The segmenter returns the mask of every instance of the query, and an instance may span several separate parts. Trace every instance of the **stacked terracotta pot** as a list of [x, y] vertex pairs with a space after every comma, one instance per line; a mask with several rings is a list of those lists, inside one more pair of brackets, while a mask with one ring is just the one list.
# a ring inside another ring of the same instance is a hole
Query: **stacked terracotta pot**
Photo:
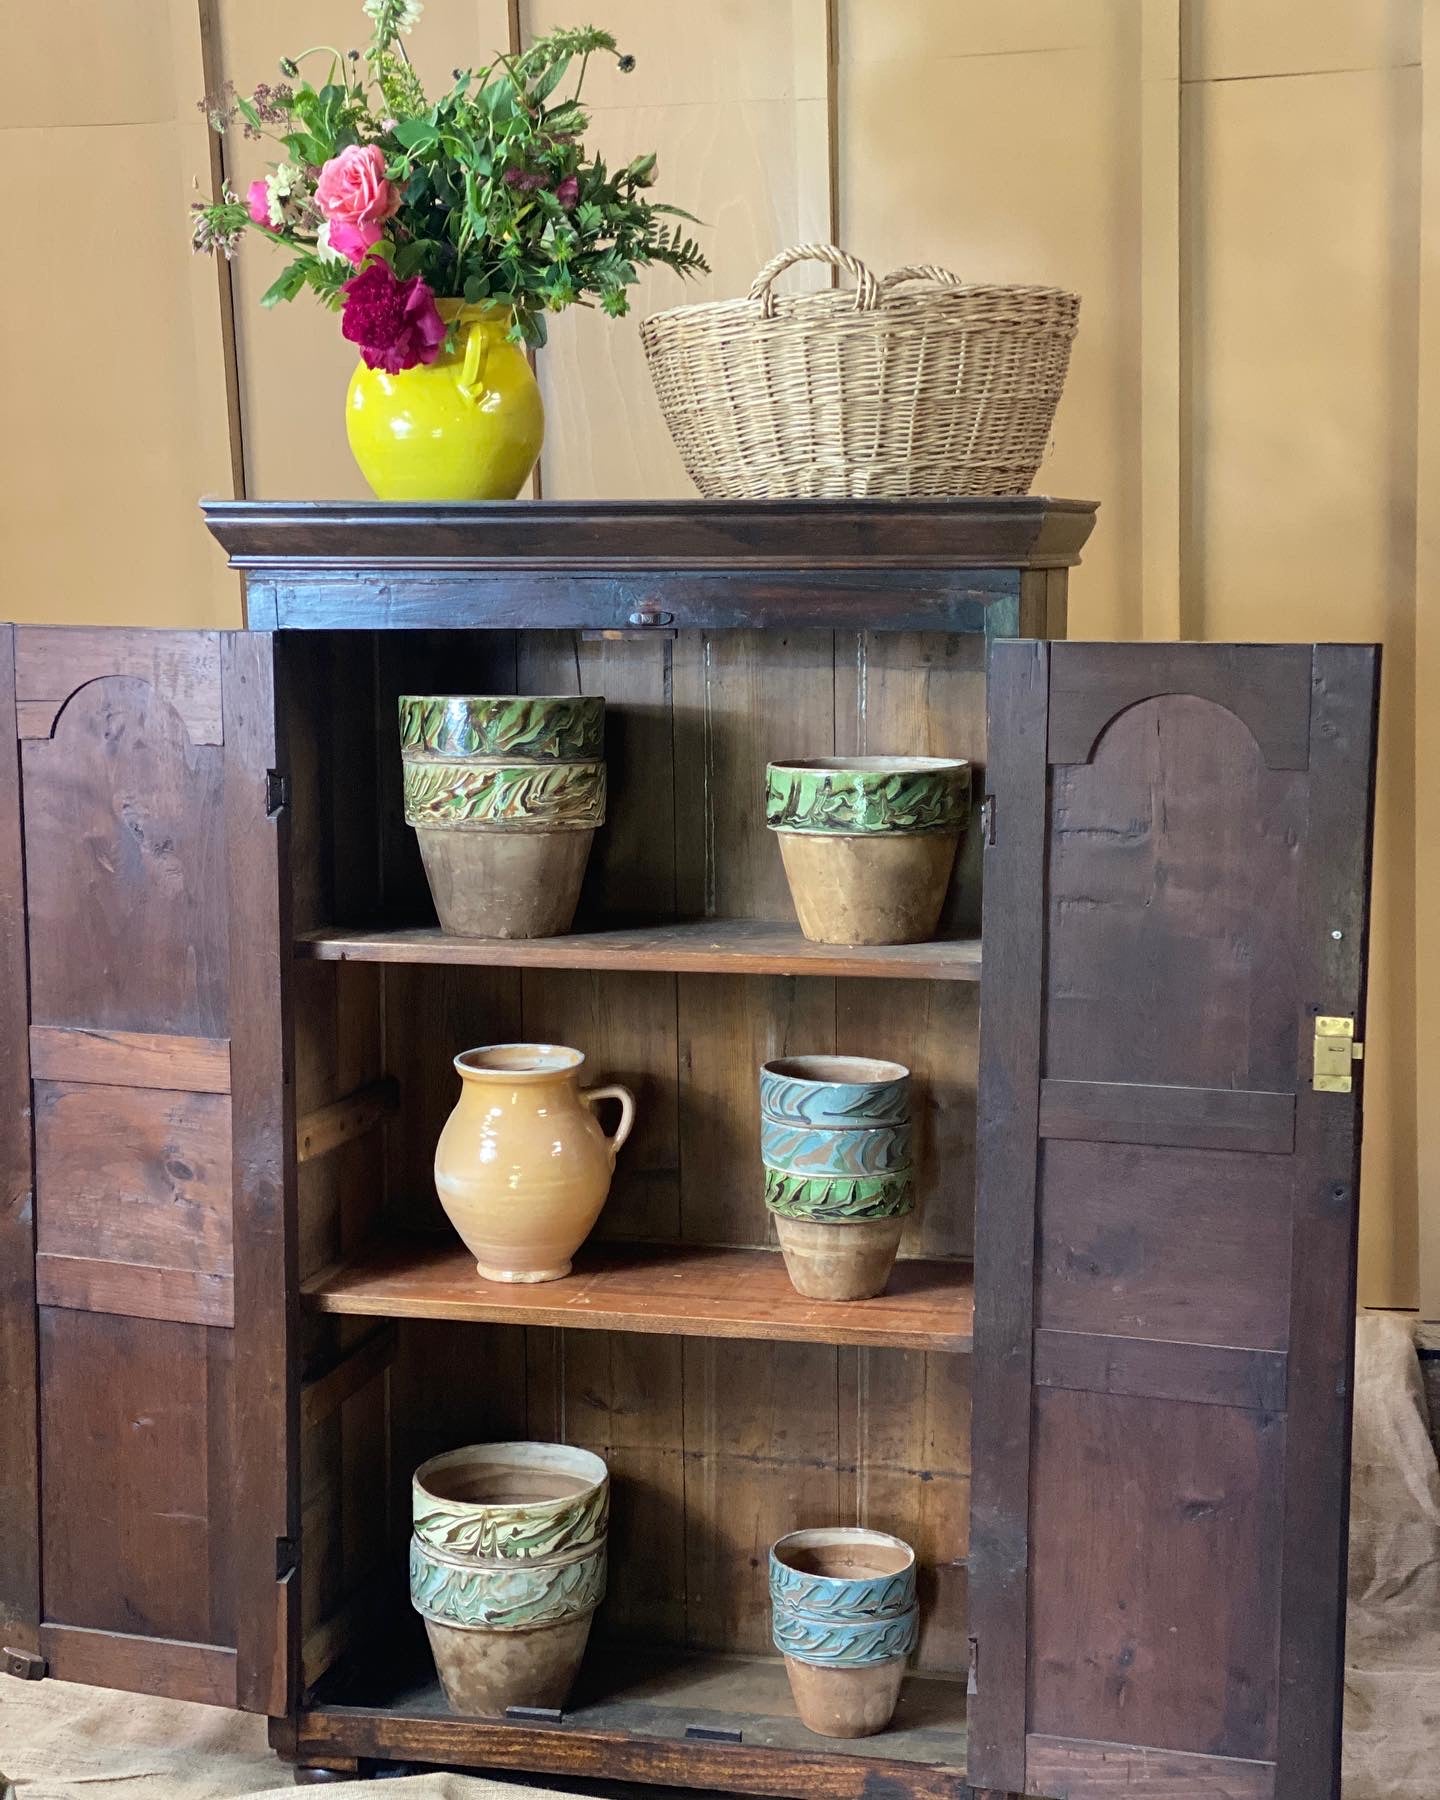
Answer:
[[521, 1442], [466, 1447], [432, 1459], [414, 1473], [410, 1579], [412, 1604], [422, 1617], [443, 1688], [452, 1710], [466, 1714], [501, 1715], [511, 1706], [561, 1706], [568, 1697], [588, 1640], [593, 1615], [605, 1593], [609, 1487], [607, 1465], [593, 1453], [563, 1445]]
[[605, 816], [604, 700], [587, 696], [402, 696], [399, 703], [406, 822], [415, 829], [441, 928], [448, 933], [502, 939], [544, 937], [570, 930], [592, 841]]

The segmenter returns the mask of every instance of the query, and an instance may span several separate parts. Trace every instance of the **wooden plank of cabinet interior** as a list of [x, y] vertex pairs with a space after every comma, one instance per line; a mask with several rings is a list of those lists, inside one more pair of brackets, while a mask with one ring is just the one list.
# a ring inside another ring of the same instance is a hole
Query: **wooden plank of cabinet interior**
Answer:
[[380, 1079], [351, 1094], [313, 1110], [302, 1117], [296, 1126], [296, 1151], [298, 1163], [303, 1164], [324, 1156], [343, 1145], [355, 1141], [370, 1132], [398, 1109], [399, 1085], [392, 1079]]
[[[894, 1721], [880, 1737], [825, 1741], [822, 1750], [795, 1715], [782, 1662], [778, 1657], [737, 1657], [613, 1642], [606, 1644], [599, 1682], [582, 1673], [560, 1729], [518, 1721], [486, 1722], [457, 1718], [447, 1708], [437, 1682], [397, 1657], [392, 1641], [386, 1665], [343, 1672], [296, 1723], [302, 1761], [348, 1754], [586, 1774], [729, 1791], [861, 1800], [866, 1796], [973, 1800], [964, 1780], [965, 1690], [962, 1681], [911, 1676], [904, 1684]], [[685, 1737], [691, 1729], [735, 1734], [738, 1743]]]
[[971, 1265], [955, 1260], [908, 1260], [897, 1263], [887, 1292], [872, 1300], [839, 1303], [807, 1301], [793, 1290], [778, 1252], [691, 1245], [590, 1243], [577, 1255], [575, 1272], [561, 1280], [531, 1285], [488, 1283], [477, 1277], [472, 1257], [458, 1244], [397, 1239], [378, 1242], [367, 1252], [317, 1273], [301, 1289], [308, 1305], [319, 1312], [403, 1318], [440, 1318], [791, 1342], [897, 1346], [917, 1350], [966, 1351], [970, 1346]]
[[974, 936], [919, 944], [851, 948], [807, 941], [795, 925], [755, 919], [707, 919], [631, 929], [577, 933], [542, 939], [489, 940], [448, 936], [435, 927], [349, 931], [334, 927], [302, 934], [296, 942], [297, 956], [321, 960], [422, 964], [665, 971], [683, 973], [875, 976], [901, 979], [979, 981], [980, 941]]

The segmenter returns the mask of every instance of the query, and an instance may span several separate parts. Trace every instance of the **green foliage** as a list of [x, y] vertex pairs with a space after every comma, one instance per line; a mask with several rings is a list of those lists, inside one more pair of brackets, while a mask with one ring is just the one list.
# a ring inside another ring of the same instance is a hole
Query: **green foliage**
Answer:
[[[404, 40], [422, 10], [417, 0], [364, 0], [373, 35], [363, 55], [346, 58], [325, 46], [281, 63], [286, 85], [200, 103], [218, 130], [238, 115], [247, 135], [270, 134], [303, 176], [270, 190], [284, 221], [258, 227], [234, 195], [197, 209], [196, 248], [230, 251], [242, 230], [259, 230], [295, 253], [262, 300], [268, 307], [310, 288], [331, 305], [354, 267], [325, 248], [314, 185], [322, 166], [351, 145], [378, 145], [400, 202], [370, 254], [387, 256], [399, 277], [420, 276], [437, 296], [500, 304], [514, 309], [513, 335], [534, 345], [545, 342], [545, 315], [575, 304], [597, 304], [609, 316], [622, 316], [640, 269], [660, 262], [685, 277], [709, 268], [698, 243], [673, 219], [696, 223], [690, 214], [647, 197], [656, 175], [656, 155], [642, 153], [614, 172], [582, 146], [590, 119], [580, 100], [588, 61], [594, 55], [615, 55], [623, 71], [633, 66], [609, 33], [588, 26], [553, 31], [516, 56], [498, 56], [485, 68], [456, 71], [452, 87], [432, 103], [410, 64]], [[320, 83], [299, 77], [301, 67], [318, 57], [328, 65]]]

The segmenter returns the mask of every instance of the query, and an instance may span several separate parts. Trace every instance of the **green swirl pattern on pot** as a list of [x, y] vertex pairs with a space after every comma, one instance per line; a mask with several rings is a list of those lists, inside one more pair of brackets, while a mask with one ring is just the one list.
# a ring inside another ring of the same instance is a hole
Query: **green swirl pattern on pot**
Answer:
[[402, 696], [398, 702], [402, 752], [455, 757], [476, 756], [554, 762], [598, 761], [603, 755], [605, 701], [593, 696]]
[[603, 1600], [606, 1586], [606, 1546], [603, 1542], [577, 1559], [557, 1564], [488, 1566], [443, 1558], [417, 1538], [411, 1538], [410, 1587], [412, 1606], [424, 1616], [456, 1625], [497, 1629], [533, 1628], [589, 1613]]
[[594, 829], [604, 822], [606, 793], [605, 764], [462, 765], [440, 762], [406, 762], [404, 769], [404, 806], [406, 823], [414, 827]]
[[765, 1205], [772, 1212], [786, 1218], [821, 1223], [848, 1223], [906, 1215], [915, 1208], [916, 1194], [913, 1173], [909, 1168], [864, 1178], [802, 1176], [788, 1170], [769, 1168], [765, 1170]]
[[824, 834], [866, 835], [880, 833], [910, 834], [960, 831], [968, 821], [970, 766], [963, 760], [920, 757], [859, 757], [769, 764], [767, 771], [766, 820], [772, 830]]
[[546, 1443], [506, 1442], [458, 1449], [435, 1457], [416, 1470], [412, 1483], [412, 1518], [415, 1538], [442, 1556], [500, 1563], [526, 1562], [572, 1555], [604, 1540], [608, 1524], [609, 1476], [602, 1458], [576, 1447]]

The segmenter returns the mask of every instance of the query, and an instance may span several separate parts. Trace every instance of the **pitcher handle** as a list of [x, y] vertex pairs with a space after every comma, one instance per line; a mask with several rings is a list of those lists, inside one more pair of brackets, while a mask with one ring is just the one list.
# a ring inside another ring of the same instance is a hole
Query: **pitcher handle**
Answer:
[[483, 373], [488, 359], [489, 341], [485, 325], [479, 321], [472, 321], [468, 327], [460, 379], [457, 384], [458, 390], [465, 399], [477, 403], [483, 396]]
[[621, 1107], [620, 1122], [614, 1135], [606, 1139], [610, 1163], [613, 1169], [618, 1152], [630, 1135], [635, 1119], [635, 1103], [633, 1093], [621, 1084], [611, 1084], [590, 1089], [581, 1090], [580, 1097], [583, 1102], [593, 1108], [599, 1101], [609, 1098], [617, 1099]]

